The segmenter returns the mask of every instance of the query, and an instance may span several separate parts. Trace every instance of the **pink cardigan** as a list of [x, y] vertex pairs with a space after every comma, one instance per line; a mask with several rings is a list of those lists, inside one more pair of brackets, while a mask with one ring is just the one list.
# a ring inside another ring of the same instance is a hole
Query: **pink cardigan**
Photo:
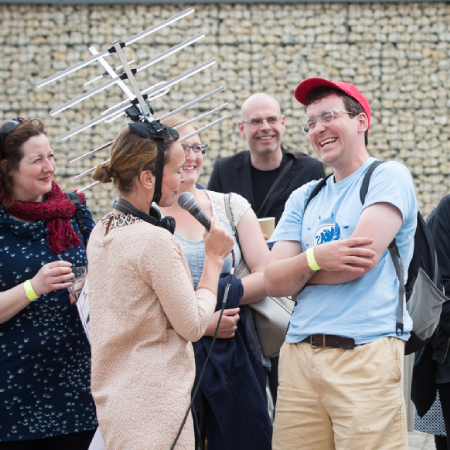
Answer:
[[[169, 232], [132, 217], [121, 215], [115, 217], [109, 233], [105, 236], [108, 215], [97, 224], [90, 237], [88, 248], [92, 359], [92, 391], [96, 405], [100, 429], [108, 450], [169, 449], [175, 437], [189, 404], [195, 373], [194, 355], [191, 341], [197, 341], [203, 334], [214, 312], [216, 297], [211, 291], [204, 289], [194, 291], [189, 269], [179, 245]], [[193, 425], [190, 414], [176, 448], [194, 450]]]

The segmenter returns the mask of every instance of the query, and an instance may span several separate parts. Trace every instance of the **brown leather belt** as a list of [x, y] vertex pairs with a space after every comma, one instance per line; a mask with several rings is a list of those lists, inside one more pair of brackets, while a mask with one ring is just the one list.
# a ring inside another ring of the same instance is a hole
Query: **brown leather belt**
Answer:
[[301, 342], [309, 343], [313, 347], [326, 347], [348, 349], [355, 349], [355, 342], [353, 338], [348, 338], [334, 335], [320, 334], [314, 334], [310, 335]]

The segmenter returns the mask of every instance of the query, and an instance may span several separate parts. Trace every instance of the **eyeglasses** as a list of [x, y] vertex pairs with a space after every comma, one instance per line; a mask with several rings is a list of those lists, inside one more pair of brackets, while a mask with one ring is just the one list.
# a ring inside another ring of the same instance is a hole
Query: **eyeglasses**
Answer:
[[334, 109], [329, 110], [325, 110], [320, 113], [318, 117], [308, 117], [301, 122], [302, 129], [306, 134], [310, 134], [314, 133], [317, 123], [317, 118], [323, 126], [327, 127], [331, 125], [335, 117], [335, 113], [344, 113], [353, 115], [357, 114], [346, 111]]
[[254, 128], [258, 128], [262, 126], [265, 120], [269, 125], [276, 125], [281, 118], [281, 117], [272, 116], [262, 119], [258, 118], [252, 119], [249, 121], [243, 121], [241, 122], [246, 123], [250, 126]]
[[15, 130], [24, 119], [20, 117], [16, 117], [18, 118], [11, 119], [6, 121], [2, 126], [0, 130], [0, 150], [2, 149], [5, 136]]
[[205, 154], [208, 147], [208, 145], [206, 144], [199, 144], [191, 146], [184, 145], [182, 144], [185, 154], [187, 157], [191, 149], [196, 155]]

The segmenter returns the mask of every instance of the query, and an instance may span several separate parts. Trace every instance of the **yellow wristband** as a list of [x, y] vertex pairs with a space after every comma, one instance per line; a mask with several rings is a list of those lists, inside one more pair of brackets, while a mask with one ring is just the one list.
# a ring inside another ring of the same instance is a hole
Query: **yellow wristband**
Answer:
[[307, 261], [310, 268], [315, 271], [321, 270], [316, 261], [314, 256], [314, 252], [313, 248], [309, 248], [306, 252]]
[[23, 283], [23, 284], [26, 295], [29, 300], [32, 301], [39, 297], [35, 292], [31, 284], [31, 282], [32, 281], [28, 280]]

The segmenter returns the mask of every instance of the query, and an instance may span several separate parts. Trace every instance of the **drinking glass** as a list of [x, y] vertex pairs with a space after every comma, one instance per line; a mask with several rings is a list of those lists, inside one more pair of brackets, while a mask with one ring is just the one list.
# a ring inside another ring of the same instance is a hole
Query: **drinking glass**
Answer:
[[87, 275], [87, 271], [86, 267], [72, 267], [71, 269], [74, 276], [74, 280], [72, 285], [67, 289], [77, 302], [80, 295], [84, 285]]

